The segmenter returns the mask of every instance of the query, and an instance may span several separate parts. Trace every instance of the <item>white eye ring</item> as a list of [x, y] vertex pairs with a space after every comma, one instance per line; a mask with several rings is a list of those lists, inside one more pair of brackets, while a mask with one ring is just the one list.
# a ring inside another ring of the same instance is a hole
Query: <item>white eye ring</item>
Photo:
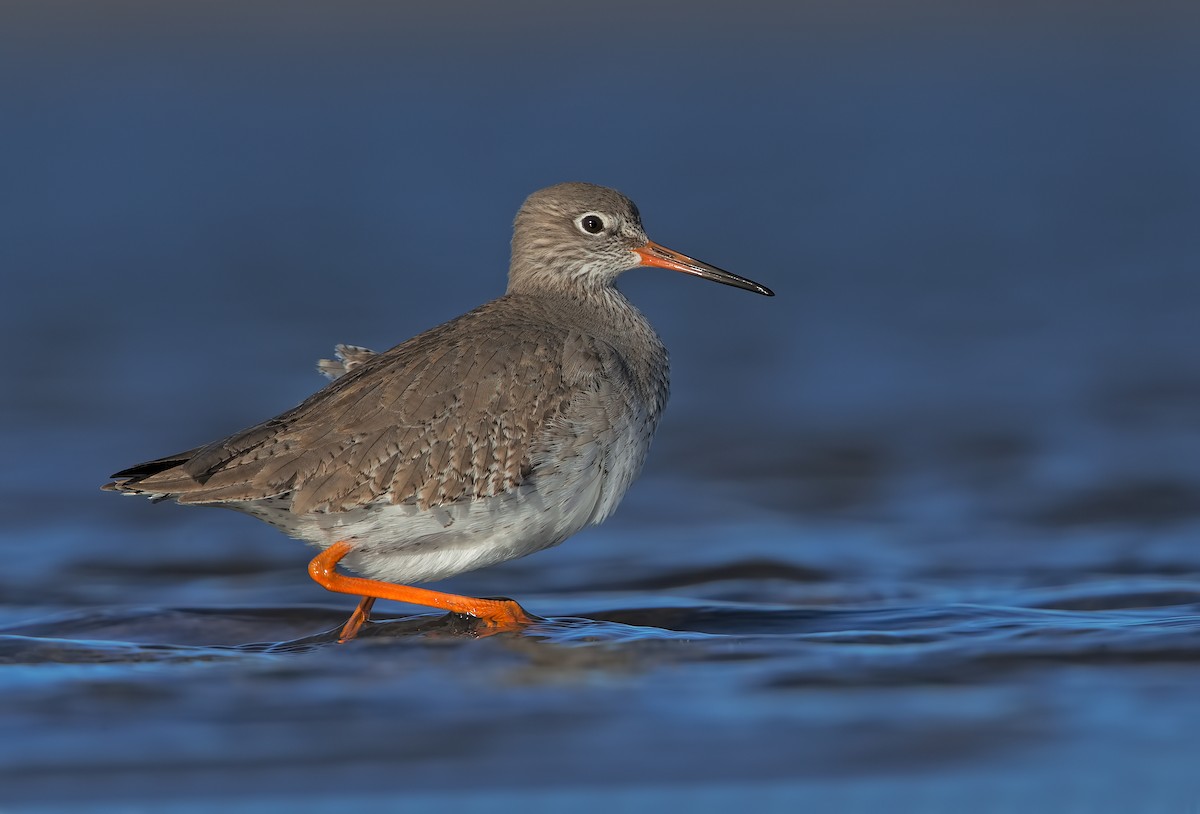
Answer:
[[575, 224], [579, 230], [585, 234], [592, 236], [597, 235], [603, 232], [607, 229], [607, 223], [604, 217], [598, 213], [594, 212], [587, 212], [576, 219]]

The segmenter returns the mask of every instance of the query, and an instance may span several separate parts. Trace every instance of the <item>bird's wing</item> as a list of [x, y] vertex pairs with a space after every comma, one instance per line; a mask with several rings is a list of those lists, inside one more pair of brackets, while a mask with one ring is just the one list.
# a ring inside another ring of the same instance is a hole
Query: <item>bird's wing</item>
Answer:
[[395, 503], [411, 502], [423, 508], [500, 494], [522, 482], [532, 469], [531, 456], [544, 431], [569, 405], [582, 382], [563, 363], [568, 348], [569, 331], [552, 328], [543, 321], [486, 306], [365, 361], [287, 413], [185, 455], [169, 456], [158, 462], [165, 468], [143, 465], [116, 475], [127, 479], [112, 486], [118, 490], [177, 498], [180, 503], [230, 503], [290, 495], [292, 512], [344, 511], [384, 497]]

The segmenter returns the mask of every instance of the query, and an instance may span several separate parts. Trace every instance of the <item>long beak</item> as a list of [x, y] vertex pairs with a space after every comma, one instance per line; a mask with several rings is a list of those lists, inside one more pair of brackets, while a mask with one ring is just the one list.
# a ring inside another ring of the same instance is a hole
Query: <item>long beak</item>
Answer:
[[632, 250], [640, 259], [642, 265], [670, 269], [768, 296], [774, 296], [774, 292], [762, 285], [666, 248], [649, 240], [645, 245]]

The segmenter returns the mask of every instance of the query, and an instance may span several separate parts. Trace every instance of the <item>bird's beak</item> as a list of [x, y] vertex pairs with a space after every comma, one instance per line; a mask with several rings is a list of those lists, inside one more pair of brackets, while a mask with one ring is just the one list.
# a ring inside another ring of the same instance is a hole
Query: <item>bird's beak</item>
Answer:
[[666, 248], [649, 240], [644, 246], [631, 250], [640, 259], [640, 265], [670, 269], [768, 296], [774, 296], [774, 292], [758, 283], [707, 264]]

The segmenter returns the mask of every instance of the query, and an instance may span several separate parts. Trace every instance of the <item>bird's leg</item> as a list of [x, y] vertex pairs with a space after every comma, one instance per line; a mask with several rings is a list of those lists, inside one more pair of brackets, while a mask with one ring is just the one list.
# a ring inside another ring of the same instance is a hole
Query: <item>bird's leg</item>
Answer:
[[371, 610], [376, 598], [371, 596], [364, 596], [340, 632], [338, 642], [344, 643], [356, 637], [360, 629], [369, 619]]
[[340, 574], [336, 570], [336, 564], [352, 550], [348, 542], [338, 541], [310, 561], [309, 574], [320, 585], [330, 591], [361, 596], [362, 600], [342, 631], [339, 641], [347, 641], [355, 636], [368, 615], [374, 599], [385, 599], [447, 610], [476, 617], [492, 632], [511, 631], [517, 630], [538, 621], [513, 600], [474, 598]]

